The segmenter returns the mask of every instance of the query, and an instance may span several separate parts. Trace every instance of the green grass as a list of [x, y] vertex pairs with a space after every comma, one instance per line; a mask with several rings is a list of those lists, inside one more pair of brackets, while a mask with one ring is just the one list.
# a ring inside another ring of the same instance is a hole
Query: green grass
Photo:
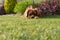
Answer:
[[24, 19], [19, 16], [0, 16], [0, 40], [60, 40], [60, 16], [57, 16], [45, 17], [37, 19]]

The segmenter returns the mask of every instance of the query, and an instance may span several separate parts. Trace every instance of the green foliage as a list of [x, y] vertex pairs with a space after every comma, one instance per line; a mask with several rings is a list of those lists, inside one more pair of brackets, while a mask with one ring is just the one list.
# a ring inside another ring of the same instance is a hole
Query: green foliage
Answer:
[[14, 12], [19, 13], [24, 13], [25, 10], [27, 6], [28, 6], [26, 2], [21, 2], [17, 3], [17, 4], [14, 9]]
[[7, 14], [8, 13], [12, 13], [16, 3], [16, 0], [5, 0], [4, 3], [4, 8]]
[[59, 7], [60, 5], [60, 0], [59, 1]]
[[19, 17], [21, 16], [0, 16], [0, 40], [60, 40], [60, 16], [54, 16], [50, 18], [47, 17], [47, 18], [33, 19], [24, 19]]
[[31, 1], [33, 0], [26, 0], [22, 2], [18, 2], [14, 9], [14, 12], [23, 14], [27, 7], [31, 5], [33, 6], [37, 6], [37, 4], [35, 4]]

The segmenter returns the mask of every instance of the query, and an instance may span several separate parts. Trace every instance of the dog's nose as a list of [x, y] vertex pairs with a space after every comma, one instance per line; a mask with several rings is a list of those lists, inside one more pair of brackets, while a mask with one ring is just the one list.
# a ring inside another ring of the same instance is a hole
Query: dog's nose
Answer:
[[31, 18], [34, 18], [34, 15], [32, 15]]
[[34, 18], [33, 16], [32, 18]]

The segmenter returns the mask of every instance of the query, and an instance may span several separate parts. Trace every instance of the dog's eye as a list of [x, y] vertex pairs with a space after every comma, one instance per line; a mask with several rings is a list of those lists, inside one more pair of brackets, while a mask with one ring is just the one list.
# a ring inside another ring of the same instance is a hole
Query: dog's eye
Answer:
[[30, 15], [32, 15], [31, 13]]

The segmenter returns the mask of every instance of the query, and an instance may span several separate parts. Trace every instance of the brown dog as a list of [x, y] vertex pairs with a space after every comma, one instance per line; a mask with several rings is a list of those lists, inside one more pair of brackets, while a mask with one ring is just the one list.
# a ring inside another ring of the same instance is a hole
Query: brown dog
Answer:
[[38, 10], [38, 9], [31, 6], [29, 6], [24, 13], [23, 17], [26, 18], [38, 18], [42, 15], [41, 14]]

